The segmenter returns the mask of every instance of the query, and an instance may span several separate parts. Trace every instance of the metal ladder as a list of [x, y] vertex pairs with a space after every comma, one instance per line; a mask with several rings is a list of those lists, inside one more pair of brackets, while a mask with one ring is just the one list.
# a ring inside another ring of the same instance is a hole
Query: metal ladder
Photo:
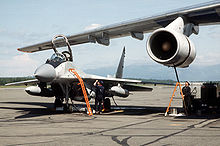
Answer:
[[177, 82], [175, 87], [171, 98], [168, 106], [165, 113], [165, 116], [167, 116], [167, 114], [169, 111], [169, 109], [171, 105], [171, 103], [173, 99], [178, 86], [179, 86], [180, 91], [183, 102], [184, 109], [187, 117], [188, 115], [188, 114], [185, 102], [184, 101], [184, 96], [182, 91], [181, 84], [179, 80], [179, 79], [176, 67], [174, 66], [175, 75], [176, 75]]
[[171, 103], [174, 97], [176, 91], [179, 85], [179, 87], [181, 96], [183, 101], [184, 107], [186, 114], [187, 115], [188, 115], [187, 111], [185, 107], [186, 107], [184, 100], [184, 96], [182, 91], [181, 84], [180, 82], [177, 82], [175, 87], [171, 98], [168, 106], [165, 113], [165, 116], [167, 116], [167, 114], [169, 111], [169, 109], [171, 105]]
[[83, 80], [82, 79], [76, 71], [75, 69], [69, 69], [70, 73], [71, 72], [76, 76], [80, 83], [84, 97], [87, 107], [89, 117], [90, 116], [92, 116], [93, 115], [90, 105], [87, 94], [84, 84]]

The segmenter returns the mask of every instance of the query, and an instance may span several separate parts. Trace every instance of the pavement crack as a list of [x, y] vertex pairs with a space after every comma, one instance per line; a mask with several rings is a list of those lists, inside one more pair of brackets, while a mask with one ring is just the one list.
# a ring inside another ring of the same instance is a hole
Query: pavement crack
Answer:
[[126, 125], [113, 128], [100, 131], [91, 133], [87, 133], [86, 135], [83, 136], [91, 135], [100, 134], [102, 133], [111, 131], [120, 129], [128, 127], [137, 125], [146, 123], [151, 122], [162, 118], [155, 118], [153, 119], [149, 119], [145, 121], [135, 123], [131, 124], [128, 124]]
[[206, 120], [194, 125], [195, 128], [202, 128], [208, 125], [217, 121], [217, 119], [214, 119], [210, 120]]
[[48, 141], [35, 142], [31, 143], [21, 143], [8, 145], [6, 146], [12, 146], [25, 145], [35, 145], [33, 144], [41, 145], [45, 145], [49, 143], [56, 141], [54, 140], [50, 140]]
[[[197, 124], [193, 124], [184, 129], [177, 132], [172, 133], [168, 135], [163, 136], [157, 139], [147, 143], [141, 145], [141, 146], [145, 146], [148, 145], [153, 144], [163, 139], [170, 138], [168, 137], [174, 136], [178, 134], [182, 133], [188, 130], [195, 128], [195, 125], [199, 125]], [[208, 120], [203, 120], [205, 121], [199, 122], [202, 123], [206, 121]]]
[[57, 133], [51, 134], [42, 134], [28, 135], [0, 135], [1, 138], [4, 138], [9, 137], [7, 138], [12, 137], [10, 138], [17, 137], [38, 137], [42, 136], [46, 137], [57, 136], [68, 136], [77, 135], [81, 135], [84, 133], [80, 132], [76, 133], [78, 132], [73, 132], [71, 133], [61, 133], [55, 134]]
[[173, 133], [172, 133], [168, 135], [163, 136], [153, 141], [146, 143], [140, 146], [144, 146], [148, 145], [153, 144], [163, 139], [165, 139], [178, 134], [186, 131], [192, 128], [190, 127], [191, 128], [187, 128], [177, 132]]
[[129, 146], [127, 142], [131, 137], [132, 136], [130, 136], [126, 138], [124, 138], [121, 142], [117, 137], [119, 136], [112, 136], [112, 140], [119, 144], [123, 146]]

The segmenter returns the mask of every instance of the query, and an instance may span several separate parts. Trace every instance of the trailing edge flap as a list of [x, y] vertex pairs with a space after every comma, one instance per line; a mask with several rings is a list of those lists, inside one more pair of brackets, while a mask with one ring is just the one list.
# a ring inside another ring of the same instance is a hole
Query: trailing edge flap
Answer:
[[128, 90], [129, 91], [152, 91], [153, 89], [153, 88], [141, 86], [128, 84], [124, 84], [126, 85], [123, 85], [123, 88]]

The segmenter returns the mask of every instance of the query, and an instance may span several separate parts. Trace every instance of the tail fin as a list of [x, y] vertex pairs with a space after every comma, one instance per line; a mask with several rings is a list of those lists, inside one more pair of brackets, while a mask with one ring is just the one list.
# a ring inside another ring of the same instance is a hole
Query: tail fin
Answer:
[[119, 64], [117, 69], [116, 76], [114, 77], [118, 78], [122, 78], [123, 74], [124, 63], [125, 53], [125, 48], [124, 46], [122, 53]]

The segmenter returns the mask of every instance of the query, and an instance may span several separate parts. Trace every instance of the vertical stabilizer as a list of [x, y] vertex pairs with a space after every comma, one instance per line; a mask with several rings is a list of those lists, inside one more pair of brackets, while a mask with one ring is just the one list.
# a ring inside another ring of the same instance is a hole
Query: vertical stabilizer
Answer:
[[124, 46], [122, 53], [119, 64], [117, 69], [116, 76], [114, 77], [118, 78], [122, 78], [123, 74], [124, 64], [125, 52], [125, 48]]

